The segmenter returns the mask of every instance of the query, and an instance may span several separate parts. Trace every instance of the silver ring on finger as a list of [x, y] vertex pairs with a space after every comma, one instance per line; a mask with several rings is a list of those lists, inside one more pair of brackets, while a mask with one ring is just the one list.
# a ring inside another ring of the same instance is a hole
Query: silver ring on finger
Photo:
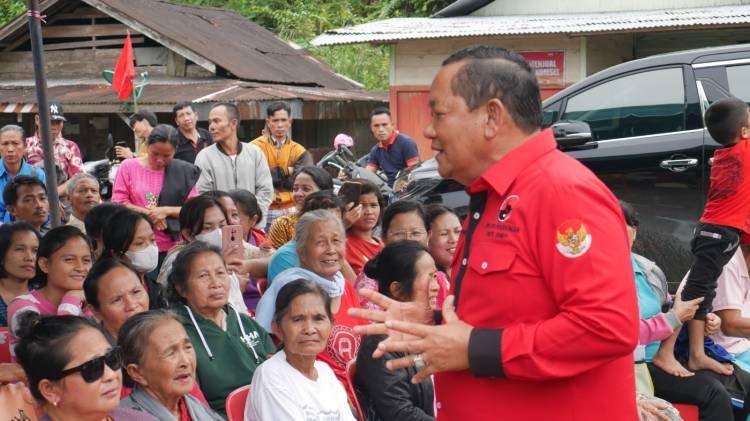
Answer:
[[417, 371], [420, 371], [426, 368], [427, 364], [423, 357], [421, 353], [419, 353], [414, 356], [414, 364]]

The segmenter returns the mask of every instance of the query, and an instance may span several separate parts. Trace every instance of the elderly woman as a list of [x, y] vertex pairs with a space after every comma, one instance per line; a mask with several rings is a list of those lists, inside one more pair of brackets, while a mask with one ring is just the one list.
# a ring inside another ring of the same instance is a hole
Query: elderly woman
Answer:
[[84, 233], [86, 233], [84, 219], [90, 210], [101, 203], [100, 188], [98, 180], [93, 176], [85, 172], [81, 172], [73, 176], [68, 182], [66, 187], [72, 210], [67, 225], [71, 225], [76, 227]]
[[247, 315], [239, 312], [233, 307], [228, 305], [229, 291], [229, 275], [220, 250], [201, 241], [187, 244], [177, 255], [168, 278], [169, 288], [176, 311], [182, 316], [184, 326], [196, 351], [198, 382], [212, 409], [225, 416], [225, 399], [230, 392], [251, 382], [254, 369], [265, 360], [267, 355], [276, 352], [269, 334]]
[[[217, 198], [207, 194], [202, 194], [187, 201], [183, 206], [180, 213], [181, 236], [182, 240], [179, 244], [172, 248], [165, 259], [157, 280], [160, 285], [167, 285], [167, 279], [171, 273], [174, 260], [181, 250], [188, 244], [195, 241], [202, 241], [216, 248], [222, 248], [222, 227], [227, 225], [226, 214], [221, 204]], [[246, 312], [247, 308], [242, 295], [242, 290], [247, 284], [233, 272], [230, 275], [230, 290], [229, 301], [232, 306], [241, 312]], [[243, 251], [222, 250], [224, 258], [228, 258], [240, 255]]]
[[200, 172], [198, 168], [187, 162], [173, 159], [177, 145], [177, 130], [168, 125], [158, 125], [151, 133], [147, 141], [148, 155], [124, 160], [118, 170], [113, 189], [112, 202], [123, 204], [130, 209], [146, 215], [154, 226], [156, 242], [160, 255], [160, 262], [179, 237], [179, 224], [177, 220], [182, 203], [188, 198], [198, 194], [195, 188]]
[[45, 421], [82, 420], [139, 421], [156, 421], [154, 417], [148, 414], [118, 407], [122, 385], [122, 358], [118, 348], [112, 347], [95, 321], [77, 316], [42, 316], [37, 313], [30, 312], [22, 315], [18, 332], [20, 340], [16, 349], [17, 358], [27, 377], [30, 391], [46, 415], [39, 420]]
[[245, 408], [245, 421], [338, 420], [355, 420], [348, 404], [346, 392], [328, 365], [315, 359], [324, 350], [333, 326], [332, 305], [331, 298], [320, 285], [300, 278], [287, 284], [278, 293], [273, 320], [273, 332], [282, 342], [285, 347], [255, 370], [252, 386]]
[[256, 312], [257, 321], [267, 330], [271, 330], [273, 316], [276, 312], [276, 301], [279, 291], [287, 284], [298, 279], [306, 279], [314, 282], [322, 287], [332, 299], [332, 312], [334, 316], [336, 333], [329, 338], [325, 351], [319, 354], [318, 358], [328, 363], [341, 380], [346, 380], [346, 364], [356, 357], [360, 340], [359, 336], [353, 333], [352, 327], [366, 322], [347, 315], [348, 308], [357, 307], [357, 296], [353, 288], [344, 278], [340, 271], [345, 253], [346, 234], [341, 220], [328, 210], [314, 210], [303, 214], [297, 222], [295, 238], [296, 249], [300, 260], [300, 267], [288, 269], [278, 275], [260, 300]]
[[[298, 212], [297, 216], [299, 217], [308, 212], [315, 210], [330, 210], [338, 219], [342, 219], [345, 209], [344, 203], [331, 191], [320, 191], [310, 194], [305, 200], [303, 206]], [[290, 268], [299, 267], [299, 258], [296, 248], [296, 241], [292, 239], [276, 251], [271, 258], [268, 266], [267, 277], [270, 285], [277, 275]]]
[[123, 353], [123, 360], [127, 374], [135, 384], [132, 393], [120, 403], [120, 407], [135, 409], [149, 413], [162, 421], [220, 421], [224, 419], [190, 394], [195, 385], [196, 365], [196, 356], [195, 351], [179, 317], [175, 313], [165, 310], [154, 310], [133, 316], [123, 325], [118, 339], [118, 343]]
[[104, 328], [113, 341], [117, 339], [118, 333], [124, 322], [134, 315], [147, 311], [149, 307], [149, 296], [138, 274], [132, 266], [122, 260], [110, 257], [106, 257], [97, 261], [90, 271], [83, 285], [87, 305], [92, 309], [96, 318], [101, 321]]

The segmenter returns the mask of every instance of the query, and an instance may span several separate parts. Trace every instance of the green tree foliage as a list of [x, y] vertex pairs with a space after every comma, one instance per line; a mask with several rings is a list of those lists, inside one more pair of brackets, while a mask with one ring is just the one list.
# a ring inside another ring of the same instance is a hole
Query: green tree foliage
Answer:
[[385, 46], [358, 45], [327, 47], [312, 47], [310, 41], [316, 36], [327, 30], [364, 23], [374, 20], [408, 16], [428, 16], [451, 4], [454, 0], [261, 0], [178, 0], [185, 3], [231, 9], [272, 31], [282, 38], [297, 43], [328, 64], [338, 72], [363, 84], [367, 89], [382, 90], [388, 89], [389, 66], [390, 62], [389, 48]]
[[[454, 0], [195, 0], [172, 0], [184, 3], [230, 9], [277, 34], [281, 38], [292, 41], [309, 50], [340, 73], [364, 84], [367, 89], [380, 90], [387, 90], [390, 58], [388, 46], [357, 45], [329, 47], [312, 47], [310, 41], [316, 36], [327, 30], [368, 22], [374, 20], [410, 16], [428, 16], [451, 4]], [[0, 26], [24, 12], [26, 8], [24, 0], [0, 0]]]

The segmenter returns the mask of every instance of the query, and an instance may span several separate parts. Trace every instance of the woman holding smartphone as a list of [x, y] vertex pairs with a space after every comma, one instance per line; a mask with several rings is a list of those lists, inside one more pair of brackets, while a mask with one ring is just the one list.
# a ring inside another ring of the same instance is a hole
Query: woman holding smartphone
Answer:
[[[223, 231], [226, 231], [227, 223], [225, 214], [220, 202], [214, 197], [202, 194], [185, 202], [179, 214], [179, 220], [181, 228], [181, 241], [178, 245], [171, 249], [164, 261], [157, 282], [165, 288], [167, 284], [167, 279], [172, 270], [173, 263], [178, 254], [187, 244], [197, 241], [202, 241], [214, 247], [221, 249], [225, 259], [242, 254], [242, 245], [225, 248]], [[229, 303], [240, 312], [246, 312], [247, 308], [242, 293], [247, 284], [247, 278], [242, 280], [232, 271], [229, 278]], [[241, 243], [241, 228], [235, 231]]]

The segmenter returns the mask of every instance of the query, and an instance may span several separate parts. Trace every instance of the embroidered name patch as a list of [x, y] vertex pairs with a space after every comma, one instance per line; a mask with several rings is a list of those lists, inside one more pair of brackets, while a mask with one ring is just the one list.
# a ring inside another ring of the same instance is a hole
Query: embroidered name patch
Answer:
[[569, 220], [558, 226], [556, 234], [556, 249], [564, 256], [570, 258], [576, 258], [581, 256], [587, 252], [591, 245], [592, 237], [587, 230], [585, 224], [578, 220]]

